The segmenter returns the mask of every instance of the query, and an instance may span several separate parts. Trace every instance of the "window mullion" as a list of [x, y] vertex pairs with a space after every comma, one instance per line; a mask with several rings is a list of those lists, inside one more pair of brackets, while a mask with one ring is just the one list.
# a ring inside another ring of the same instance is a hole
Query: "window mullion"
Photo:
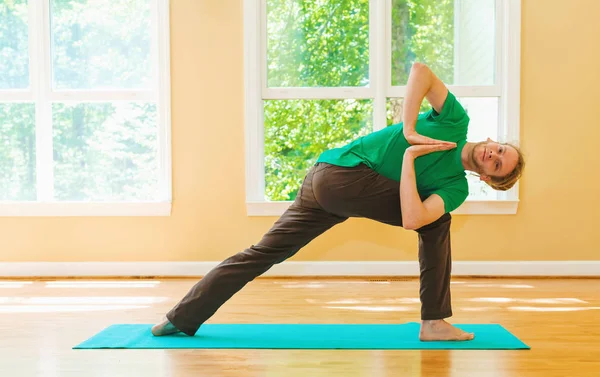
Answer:
[[[521, 44], [520, 40], [521, 32], [521, 0], [508, 1], [504, 0], [497, 0], [499, 3], [496, 8], [499, 15], [500, 15], [498, 33], [502, 35], [502, 39], [497, 41], [501, 57], [500, 61], [502, 65], [500, 80], [502, 87], [500, 127], [502, 131], [502, 136], [506, 141], [518, 143], [520, 130], [520, 52]], [[517, 182], [513, 188], [506, 192], [502, 192], [500, 197], [510, 200], [518, 200], [519, 194], [519, 182]]]
[[374, 90], [373, 115], [373, 131], [377, 131], [386, 127], [386, 95], [387, 83], [389, 79], [386, 68], [388, 46], [391, 42], [387, 37], [386, 31], [388, 26], [386, 20], [386, 13], [391, 8], [387, 6], [389, 1], [370, 0], [369, 13], [369, 27], [370, 61], [369, 68], [370, 84]]
[[79, 89], [57, 90], [52, 90], [49, 94], [48, 100], [51, 102], [79, 102], [83, 101], [88, 102], [128, 101], [132, 102], [137, 101], [143, 101], [152, 102], [157, 101], [157, 95], [160, 89], [154, 89], [155, 87], [159, 88], [158, 84], [154, 84], [152, 90], [115, 90], [111, 91], [103, 90], [89, 90]]
[[246, 132], [246, 202], [262, 202], [265, 196], [264, 171], [264, 141], [263, 102], [265, 93], [266, 57], [266, 50], [264, 38], [266, 38], [266, 20], [264, 16], [266, 3], [262, 0], [244, 0], [244, 58], [245, 106]]
[[[6, 90], [0, 90], [0, 103], [21, 102], [29, 102], [33, 101], [33, 95], [31, 89], [20, 90], [22, 89], [10, 89]], [[30, 70], [30, 77], [34, 77], [31, 74], [31, 67]]]
[[369, 87], [293, 87], [289, 88], [268, 88], [263, 91], [262, 98], [264, 100], [275, 99], [275, 100], [286, 99], [373, 99], [375, 95], [373, 88]]
[[[500, 88], [500, 94], [498, 98], [498, 121], [497, 140], [503, 142], [505, 137], [506, 133], [505, 121], [506, 119], [506, 88], [504, 84], [505, 80], [505, 66], [503, 63], [504, 48], [503, 43], [505, 30], [502, 0], [496, 0], [495, 15], [495, 65], [496, 65], [494, 81], [495, 85]], [[495, 191], [496, 200], [502, 200], [507, 198], [505, 192]]]
[[153, 93], [139, 93], [139, 95], [150, 95], [157, 101], [158, 117], [158, 126], [159, 134], [158, 138], [159, 168], [159, 200], [171, 200], [172, 196], [172, 192], [171, 147], [171, 87], [169, 50], [170, 52], [169, 23], [170, 12], [168, 0], [153, 0], [152, 7], [153, 38], [156, 38], [153, 44], [154, 75], [155, 81]]
[[495, 73], [495, 84], [499, 89], [500, 93], [499, 95], [498, 128], [498, 139], [503, 140], [506, 135], [505, 119], [506, 107], [505, 97], [507, 93], [506, 91], [505, 78], [505, 69], [506, 67], [503, 61], [504, 53], [505, 53], [503, 44], [505, 29], [505, 20], [503, 12], [503, 5], [501, 0], [496, 0], [495, 19], [496, 28], [495, 35], [495, 41], [496, 45], [495, 52], [495, 62], [496, 66]]
[[53, 167], [52, 122], [51, 104], [49, 100], [51, 87], [50, 42], [50, 19], [49, 0], [42, 1], [30, 1], [29, 10], [30, 62], [31, 85], [35, 101], [36, 109], [36, 178], [37, 200], [41, 202], [53, 201]]
[[[445, 84], [451, 92], [458, 97], [501, 97], [503, 90], [502, 85], [483, 85], [479, 86], [475, 85], [471, 86], [463, 85], [451, 85]], [[389, 89], [388, 96], [391, 97], [405, 97], [407, 86], [393, 86]]]
[[268, 39], [267, 32], [267, 0], [256, 0], [259, 10], [257, 15], [258, 17], [258, 26], [253, 35], [258, 35], [258, 44], [260, 53], [258, 59], [260, 66], [258, 71], [260, 80], [259, 84], [260, 98], [258, 102], [258, 111], [256, 115], [256, 120], [260, 126], [258, 128], [257, 139], [254, 145], [256, 149], [255, 158], [255, 165], [253, 170], [257, 179], [256, 186], [257, 190], [254, 198], [262, 200], [266, 197], [265, 168], [265, 155], [264, 103], [268, 89], [268, 74], [267, 43]]

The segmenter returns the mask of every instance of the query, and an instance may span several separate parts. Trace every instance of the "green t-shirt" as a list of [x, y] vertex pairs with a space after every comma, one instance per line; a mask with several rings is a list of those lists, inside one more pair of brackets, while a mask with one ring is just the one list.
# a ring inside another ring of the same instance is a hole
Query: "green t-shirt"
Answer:
[[[457, 147], [448, 151], [433, 152], [415, 159], [415, 170], [417, 189], [422, 200], [433, 194], [437, 194], [444, 200], [445, 212], [451, 212], [460, 206], [466, 199], [468, 195], [468, 184], [464, 168], [461, 161], [461, 152], [466, 143], [469, 119], [464, 109], [452, 93], [448, 92], [447, 98], [440, 113], [432, 109], [425, 113], [419, 115], [415, 127], [416, 133], [436, 139], [447, 141], [456, 142]], [[352, 167], [363, 163], [380, 174], [396, 181], [400, 181], [404, 152], [410, 145], [404, 137], [402, 123], [397, 123], [357, 139], [345, 146], [325, 151], [319, 157], [317, 161], [345, 167]]]

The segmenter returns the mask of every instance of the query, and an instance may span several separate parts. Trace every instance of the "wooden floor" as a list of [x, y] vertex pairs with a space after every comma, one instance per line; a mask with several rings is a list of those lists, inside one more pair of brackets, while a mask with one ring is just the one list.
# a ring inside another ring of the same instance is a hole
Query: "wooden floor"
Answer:
[[[600, 376], [600, 305], [599, 280], [471, 279], [454, 278], [453, 286], [454, 323], [500, 323], [533, 348], [528, 351], [426, 351], [218, 350], [71, 350], [74, 346], [107, 326], [117, 323], [155, 323], [183, 296], [196, 280], [98, 280], [0, 281], [0, 377], [38, 376], [59, 377], [78, 376], [145, 377], [228, 376], [312, 376], [450, 376], [455, 377]], [[399, 323], [419, 320], [418, 285], [417, 280], [385, 281], [358, 279], [258, 279], [248, 285], [221, 308], [210, 321], [222, 323]]]

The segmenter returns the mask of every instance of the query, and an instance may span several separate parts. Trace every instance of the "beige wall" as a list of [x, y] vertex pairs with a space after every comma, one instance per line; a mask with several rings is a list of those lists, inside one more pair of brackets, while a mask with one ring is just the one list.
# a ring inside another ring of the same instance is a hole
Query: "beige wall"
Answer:
[[[273, 217], [246, 217], [244, 198], [243, 35], [242, 0], [172, 0], [172, 115], [174, 199], [172, 216], [167, 218], [0, 218], [0, 261], [218, 261], [256, 242], [274, 221]], [[600, 0], [523, 0], [522, 53], [522, 145], [528, 156], [528, 168], [521, 184], [521, 202], [517, 216], [455, 216], [452, 228], [454, 260], [597, 260], [600, 237], [597, 215], [600, 211], [600, 183], [595, 166], [600, 165], [600, 123], [598, 113], [600, 106], [600, 51], [597, 47], [600, 34]], [[417, 248], [415, 233], [364, 220], [350, 220], [318, 238], [301, 251], [293, 260], [415, 260]]]

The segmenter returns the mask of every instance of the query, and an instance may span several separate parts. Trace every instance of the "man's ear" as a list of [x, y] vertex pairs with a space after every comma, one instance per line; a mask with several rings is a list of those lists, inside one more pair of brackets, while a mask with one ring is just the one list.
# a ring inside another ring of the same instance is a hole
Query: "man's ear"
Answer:
[[485, 175], [480, 175], [480, 180], [482, 181], [486, 181], [484, 182], [489, 183], [491, 179], [489, 176]]
[[493, 140], [491, 140], [488, 136], [487, 141], [488, 142], [493, 142]]

